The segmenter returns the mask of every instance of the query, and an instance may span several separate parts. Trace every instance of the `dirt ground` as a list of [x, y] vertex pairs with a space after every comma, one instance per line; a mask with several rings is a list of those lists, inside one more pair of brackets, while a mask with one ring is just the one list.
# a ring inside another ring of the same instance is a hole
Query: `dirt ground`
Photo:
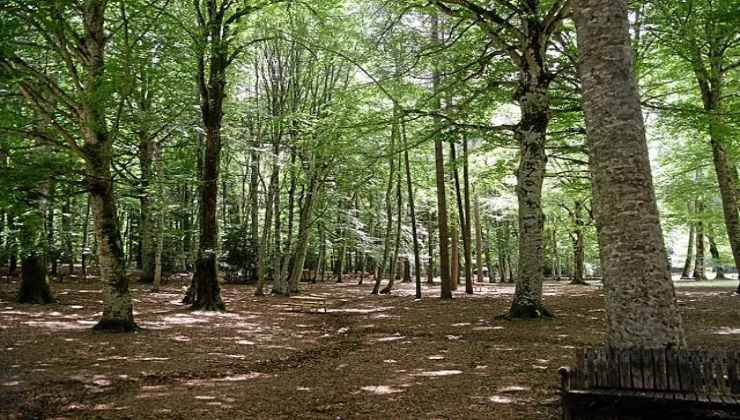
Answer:
[[[103, 334], [90, 330], [100, 313], [101, 293], [94, 283], [53, 283], [59, 303], [45, 306], [20, 305], [12, 301], [18, 284], [6, 281], [0, 284], [0, 418], [111, 418], [376, 419], [559, 419], [558, 367], [572, 363], [575, 347], [601, 343], [605, 335], [603, 299], [599, 286], [573, 286], [549, 281], [545, 286], [546, 304], [558, 317], [548, 321], [506, 321], [493, 319], [508, 307], [514, 286], [481, 284], [473, 297], [458, 291], [452, 303], [438, 300], [438, 289], [424, 286], [424, 300], [413, 301], [413, 284], [400, 284], [391, 296], [370, 296], [371, 285], [359, 286], [354, 283], [305, 285], [305, 292], [330, 298], [328, 313], [295, 312], [283, 297], [253, 297], [253, 287], [228, 285], [222, 290], [228, 313], [193, 312], [181, 304], [181, 283], [173, 281], [156, 294], [137, 284], [134, 290], [136, 318], [143, 330], [133, 334]], [[732, 289], [709, 286], [677, 289], [691, 348], [715, 349], [740, 348], [740, 297], [732, 295]]]

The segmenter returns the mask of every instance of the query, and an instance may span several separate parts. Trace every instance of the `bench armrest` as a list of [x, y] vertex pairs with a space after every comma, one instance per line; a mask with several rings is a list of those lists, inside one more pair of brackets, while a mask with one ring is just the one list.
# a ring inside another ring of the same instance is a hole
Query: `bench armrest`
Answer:
[[572, 369], [569, 367], [560, 367], [558, 371], [560, 375], [561, 379], [561, 391], [566, 392], [571, 389], [571, 383]]

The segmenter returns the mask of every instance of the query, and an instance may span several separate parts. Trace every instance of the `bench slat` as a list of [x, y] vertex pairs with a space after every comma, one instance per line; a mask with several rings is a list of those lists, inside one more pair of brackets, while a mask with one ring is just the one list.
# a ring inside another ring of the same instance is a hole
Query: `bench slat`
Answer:
[[618, 352], [619, 367], [620, 375], [620, 388], [632, 388], [631, 372], [630, 365], [630, 360], [629, 355], [624, 349], [620, 349]]
[[654, 388], [659, 390], [663, 390], [668, 389], [668, 383], [666, 371], [666, 358], [664, 350], [660, 349], [661, 350], [651, 350], [654, 368]]
[[586, 389], [586, 386], [584, 378], [585, 372], [585, 350], [580, 348], [576, 350], [576, 370], [573, 376], [573, 380], [571, 384], [574, 389]]
[[730, 388], [730, 392], [737, 394], [740, 394], [740, 384], [738, 384], [738, 354], [732, 351], [728, 356], [727, 372], [728, 378], [728, 387]]
[[655, 381], [653, 353], [651, 350], [644, 349], [642, 352], [643, 380], [644, 389], [649, 390], [655, 390]]
[[636, 389], [644, 389], [643, 376], [642, 358], [642, 354], [639, 350], [628, 350], [629, 354], [629, 359], [632, 381], [632, 387]]

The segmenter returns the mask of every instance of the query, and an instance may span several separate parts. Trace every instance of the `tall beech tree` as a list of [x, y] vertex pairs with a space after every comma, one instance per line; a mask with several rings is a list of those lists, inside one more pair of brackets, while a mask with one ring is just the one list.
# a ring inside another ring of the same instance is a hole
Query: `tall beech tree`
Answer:
[[610, 346], [656, 348], [685, 346], [685, 340], [681, 317], [677, 305], [655, 197], [639, 95], [634, 75], [626, 0], [576, 0], [574, 8], [580, 58], [579, 70], [582, 86], [590, 160], [593, 182], [593, 192], [607, 307], [607, 340]]
[[185, 302], [191, 304], [194, 309], [217, 310], [225, 308], [221, 298], [218, 277], [217, 256], [219, 247], [218, 238], [217, 209], [220, 162], [222, 143], [223, 106], [226, 95], [227, 71], [229, 67], [249, 43], [239, 45], [238, 26], [239, 21], [249, 15], [255, 13], [280, 0], [267, 1], [209, 0], [194, 0], [193, 4], [197, 26], [194, 37], [194, 51], [197, 64], [196, 78], [199, 92], [202, 122], [205, 133], [205, 140], [200, 177], [199, 222], [200, 231], [198, 252], [191, 286], [186, 295]]
[[125, 273], [124, 252], [117, 216], [116, 200], [111, 169], [115, 136], [110, 130], [111, 117], [115, 122], [116, 115], [111, 111], [115, 90], [106, 74], [106, 46], [111, 37], [106, 24], [109, 2], [105, 0], [90, 0], [82, 3], [10, 1], [3, 6], [4, 22], [10, 22], [5, 16], [11, 17], [38, 31], [38, 35], [31, 34], [19, 28], [3, 41], [13, 45], [32, 45], [53, 55], [62, 75], [58, 78], [51, 77], [44, 66], [44, 62], [21, 55], [27, 49], [3, 48], [0, 57], [1, 70], [15, 78], [15, 85], [30, 105], [54, 131], [31, 130], [24, 133], [56, 146], [65, 148], [85, 162], [85, 178], [94, 219], [99, 269], [103, 287], [103, 314], [95, 329], [117, 331], [131, 331], [136, 329], [131, 298]]
[[552, 316], [550, 312], [542, 303], [542, 285], [544, 278], [544, 216], [542, 208], [542, 189], [547, 161], [545, 149], [547, 131], [551, 116], [550, 87], [557, 71], [547, 53], [570, 9], [570, 0], [555, 0], [546, 7], [536, 0], [512, 2], [504, 0], [495, 0], [485, 7], [474, 1], [462, 0], [434, 0], [435, 4], [448, 15], [473, 21], [486, 35], [492, 44], [506, 54], [516, 69], [518, 78], [512, 97], [519, 107], [521, 116], [517, 125], [512, 128], [519, 147], [519, 164], [516, 172], [517, 182], [519, 239], [518, 265], [515, 295], [510, 309], [504, 316], [508, 318], [535, 318]]

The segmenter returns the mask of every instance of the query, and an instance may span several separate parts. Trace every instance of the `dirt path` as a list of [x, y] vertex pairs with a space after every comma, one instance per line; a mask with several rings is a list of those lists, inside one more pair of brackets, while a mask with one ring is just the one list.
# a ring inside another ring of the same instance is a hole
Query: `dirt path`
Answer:
[[[327, 313], [291, 312], [281, 297], [253, 297], [251, 286], [225, 286], [223, 295], [230, 312], [217, 314], [190, 311], [179, 303], [180, 292], [177, 286], [153, 294], [142, 288], [135, 290], [137, 322], [145, 329], [132, 335], [99, 334], [89, 330], [98, 315], [100, 294], [91, 284], [54, 284], [60, 303], [43, 307], [15, 304], [10, 300], [17, 284], [0, 284], [0, 418], [189, 418], [340, 419], [485, 419], [558, 419], [557, 367], [570, 363], [576, 346], [599, 343], [603, 338], [604, 313], [600, 289], [596, 287], [580, 287], [551, 283], [546, 284], [546, 302], [559, 317], [553, 321], [515, 322], [493, 320], [507, 308], [513, 288], [509, 285], [487, 285], [474, 297], [458, 294], [452, 303], [433, 298], [414, 302], [412, 285], [403, 285], [391, 296], [369, 296], [370, 287], [331, 283], [306, 286], [309, 294], [331, 296], [334, 303]], [[727, 289], [695, 288], [678, 290], [691, 345], [709, 349], [740, 348], [740, 305]], [[437, 290], [425, 288], [425, 296], [437, 296]]]

